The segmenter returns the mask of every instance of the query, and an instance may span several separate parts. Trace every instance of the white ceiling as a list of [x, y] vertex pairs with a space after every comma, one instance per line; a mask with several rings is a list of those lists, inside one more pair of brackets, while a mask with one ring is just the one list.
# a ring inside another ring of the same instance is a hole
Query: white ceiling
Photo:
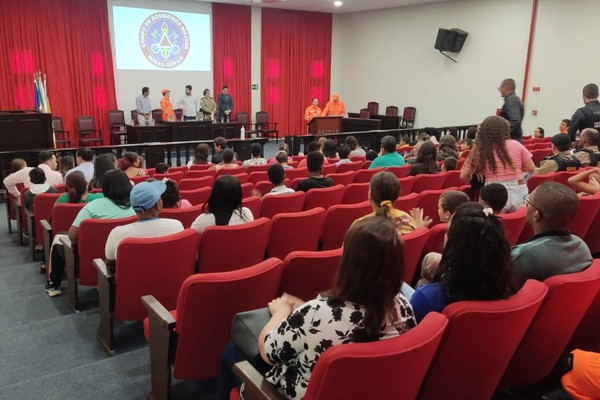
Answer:
[[200, 1], [233, 4], [268, 7], [283, 9], [321, 12], [344, 13], [348, 13], [400, 7], [419, 4], [443, 2], [453, 0], [342, 0], [344, 4], [340, 7], [333, 6], [334, 0], [254, 0], [195, 0]]

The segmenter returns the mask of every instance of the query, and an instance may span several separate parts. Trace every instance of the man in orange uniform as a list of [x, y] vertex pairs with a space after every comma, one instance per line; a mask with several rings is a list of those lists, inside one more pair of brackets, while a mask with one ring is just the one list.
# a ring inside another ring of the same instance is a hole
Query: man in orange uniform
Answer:
[[162, 111], [162, 121], [174, 121], [176, 120], [174, 111], [173, 106], [170, 100], [170, 90], [166, 89], [163, 89], [162, 92], [163, 97], [160, 102]]
[[321, 110], [318, 106], [318, 99], [314, 97], [310, 106], [306, 108], [304, 116], [305, 123], [306, 121], [307, 125], [313, 118], [321, 116]]
[[339, 99], [339, 93], [333, 93], [332, 98], [327, 104], [323, 110], [320, 116], [346, 116], [346, 111], [344, 103]]

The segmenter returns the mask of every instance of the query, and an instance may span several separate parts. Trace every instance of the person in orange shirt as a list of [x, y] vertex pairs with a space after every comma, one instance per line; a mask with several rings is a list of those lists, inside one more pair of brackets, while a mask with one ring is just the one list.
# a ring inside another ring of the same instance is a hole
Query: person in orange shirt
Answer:
[[559, 133], [564, 134], [568, 134], [568, 131], [571, 121], [570, 119], [563, 119], [560, 124], [559, 127]]
[[170, 90], [166, 89], [162, 90], [163, 97], [160, 102], [162, 111], [162, 121], [174, 121], [176, 120], [173, 106], [170, 100]]
[[346, 110], [343, 101], [339, 100], [339, 93], [333, 93], [332, 98], [327, 104], [323, 110], [320, 116], [346, 116]]
[[318, 106], [318, 100], [317, 98], [313, 98], [312, 103], [310, 106], [306, 108], [304, 116], [304, 119], [307, 124], [315, 117], [317, 117], [321, 116], [321, 110]]

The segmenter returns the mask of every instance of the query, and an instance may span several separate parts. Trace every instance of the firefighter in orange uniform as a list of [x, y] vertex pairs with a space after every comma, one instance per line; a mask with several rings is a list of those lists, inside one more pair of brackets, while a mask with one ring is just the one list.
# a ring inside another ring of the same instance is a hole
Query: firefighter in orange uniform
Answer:
[[162, 121], [175, 121], [176, 119], [174, 109], [172, 104], [170, 100], [170, 90], [166, 89], [163, 89], [162, 92], [163, 97], [160, 102], [162, 111]]
[[310, 106], [306, 108], [304, 116], [305, 123], [306, 121], [307, 125], [313, 118], [321, 116], [321, 110], [318, 106], [318, 99], [314, 97]]
[[332, 98], [327, 104], [323, 110], [320, 116], [346, 116], [346, 110], [343, 101], [339, 100], [339, 93], [333, 93]]

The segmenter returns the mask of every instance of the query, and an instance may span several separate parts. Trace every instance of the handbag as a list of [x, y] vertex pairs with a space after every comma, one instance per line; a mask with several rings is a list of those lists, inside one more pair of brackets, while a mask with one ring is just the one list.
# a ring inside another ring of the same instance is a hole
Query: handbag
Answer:
[[231, 339], [235, 344], [244, 354], [250, 360], [254, 360], [260, 357], [258, 345], [258, 338], [262, 330], [269, 321], [271, 316], [268, 306], [260, 309], [242, 312], [235, 315], [232, 322]]

